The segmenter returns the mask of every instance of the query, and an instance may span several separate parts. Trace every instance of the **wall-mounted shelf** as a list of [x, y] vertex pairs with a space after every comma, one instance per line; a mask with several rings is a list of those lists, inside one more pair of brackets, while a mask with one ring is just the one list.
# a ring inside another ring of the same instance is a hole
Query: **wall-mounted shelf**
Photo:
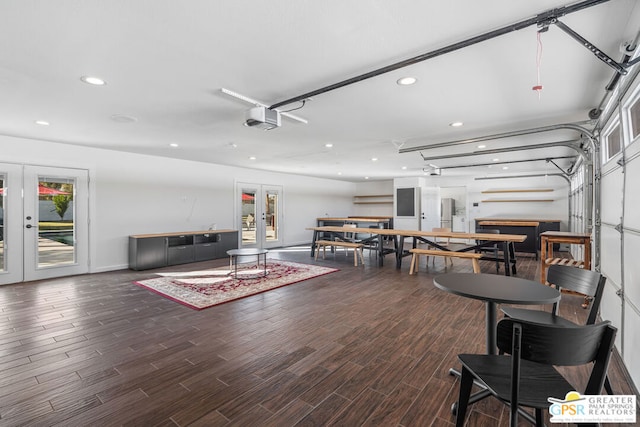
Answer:
[[393, 194], [385, 194], [383, 195], [357, 195], [353, 197], [353, 204], [393, 204]]
[[542, 192], [553, 192], [554, 190], [555, 189], [540, 188], [538, 189], [503, 189], [487, 190], [480, 192], [484, 194], [493, 193], [521, 193]]

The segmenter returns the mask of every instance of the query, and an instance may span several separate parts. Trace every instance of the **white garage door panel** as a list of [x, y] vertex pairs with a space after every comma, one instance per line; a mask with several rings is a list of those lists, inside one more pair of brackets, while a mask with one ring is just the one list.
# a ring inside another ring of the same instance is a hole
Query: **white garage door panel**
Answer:
[[624, 271], [625, 279], [625, 293], [626, 299], [632, 303], [636, 307], [640, 307], [640, 264], [638, 261], [638, 254], [640, 254], [640, 235], [628, 232], [625, 235], [624, 245], [625, 255]]
[[[624, 362], [635, 385], [640, 385], [640, 358], [637, 351], [640, 347], [640, 329], [636, 326], [640, 324], [640, 315], [635, 311], [631, 309], [627, 306], [625, 313], [625, 319], [624, 340], [625, 345], [623, 357]], [[619, 335], [621, 333], [619, 328], [618, 333]]]
[[613, 224], [618, 224], [622, 215], [622, 198], [623, 178], [622, 169], [619, 168], [606, 175], [604, 175], [601, 181], [601, 191], [602, 209], [601, 214], [602, 222]]
[[[627, 185], [628, 187], [625, 196], [625, 212], [626, 214], [624, 222], [625, 228], [631, 228], [636, 230], [640, 230], [640, 215], [638, 215], [640, 207], [640, 192], [637, 187], [640, 182], [640, 158], [637, 157], [628, 163], [628, 167], [626, 172], [627, 176]], [[603, 204], [603, 208], [607, 205]]]
[[600, 271], [617, 284], [621, 283], [620, 255], [621, 253], [620, 233], [610, 226], [604, 225], [601, 228], [601, 269]]
[[[600, 315], [603, 320], [609, 320], [611, 324], [620, 330], [621, 326], [621, 299], [616, 294], [616, 289], [611, 284], [608, 279], [603, 293], [603, 297], [601, 303]], [[615, 344], [619, 351], [621, 351], [621, 335], [619, 331], [616, 337], [616, 342]]]

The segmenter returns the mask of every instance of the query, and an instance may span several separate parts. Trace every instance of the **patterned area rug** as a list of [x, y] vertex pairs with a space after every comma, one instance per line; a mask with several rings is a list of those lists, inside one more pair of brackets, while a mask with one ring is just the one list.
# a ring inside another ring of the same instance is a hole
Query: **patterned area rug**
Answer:
[[238, 278], [235, 279], [228, 268], [176, 273], [161, 273], [162, 277], [139, 281], [133, 283], [194, 309], [199, 310], [266, 291], [337, 271], [336, 269], [298, 263], [268, 259], [267, 264], [267, 277], [261, 277], [264, 271], [262, 263], [258, 268], [255, 264], [239, 264]]

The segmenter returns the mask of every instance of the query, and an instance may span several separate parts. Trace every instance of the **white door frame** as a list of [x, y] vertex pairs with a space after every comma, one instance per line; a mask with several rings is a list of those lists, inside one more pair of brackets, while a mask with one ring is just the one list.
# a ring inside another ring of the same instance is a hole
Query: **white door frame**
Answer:
[[[281, 233], [282, 216], [283, 208], [283, 186], [240, 182], [236, 182], [236, 203], [235, 224], [239, 232], [239, 247], [253, 247], [266, 248], [279, 247], [283, 245]], [[243, 242], [242, 237], [242, 231], [245, 224], [242, 223], [242, 192], [255, 192], [255, 202], [256, 214], [254, 219], [256, 236], [255, 243]], [[278, 204], [276, 208], [274, 224], [276, 228], [274, 231], [277, 238], [273, 239], [267, 239], [267, 230], [269, 225], [267, 224], [266, 197], [268, 193], [276, 193]]]
[[[88, 187], [89, 175], [88, 170], [71, 168], [62, 168], [32, 165], [0, 164], [0, 171], [6, 172], [7, 190], [4, 222], [6, 242], [5, 246], [6, 268], [0, 275], [0, 284], [13, 283], [87, 273], [89, 269], [89, 206]], [[40, 215], [38, 185], [39, 178], [49, 178], [72, 179], [74, 183], [74, 190], [72, 206], [74, 221], [74, 249], [72, 262], [67, 262], [56, 265], [39, 265], [38, 258], [39, 241], [38, 224]]]

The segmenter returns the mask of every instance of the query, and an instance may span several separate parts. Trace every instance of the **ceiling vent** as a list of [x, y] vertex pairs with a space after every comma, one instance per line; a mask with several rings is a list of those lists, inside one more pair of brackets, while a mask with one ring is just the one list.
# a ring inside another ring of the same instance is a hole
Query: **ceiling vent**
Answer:
[[276, 110], [272, 110], [266, 107], [258, 106], [247, 111], [246, 117], [245, 126], [266, 130], [270, 130], [281, 126], [281, 120], [280, 113]]

